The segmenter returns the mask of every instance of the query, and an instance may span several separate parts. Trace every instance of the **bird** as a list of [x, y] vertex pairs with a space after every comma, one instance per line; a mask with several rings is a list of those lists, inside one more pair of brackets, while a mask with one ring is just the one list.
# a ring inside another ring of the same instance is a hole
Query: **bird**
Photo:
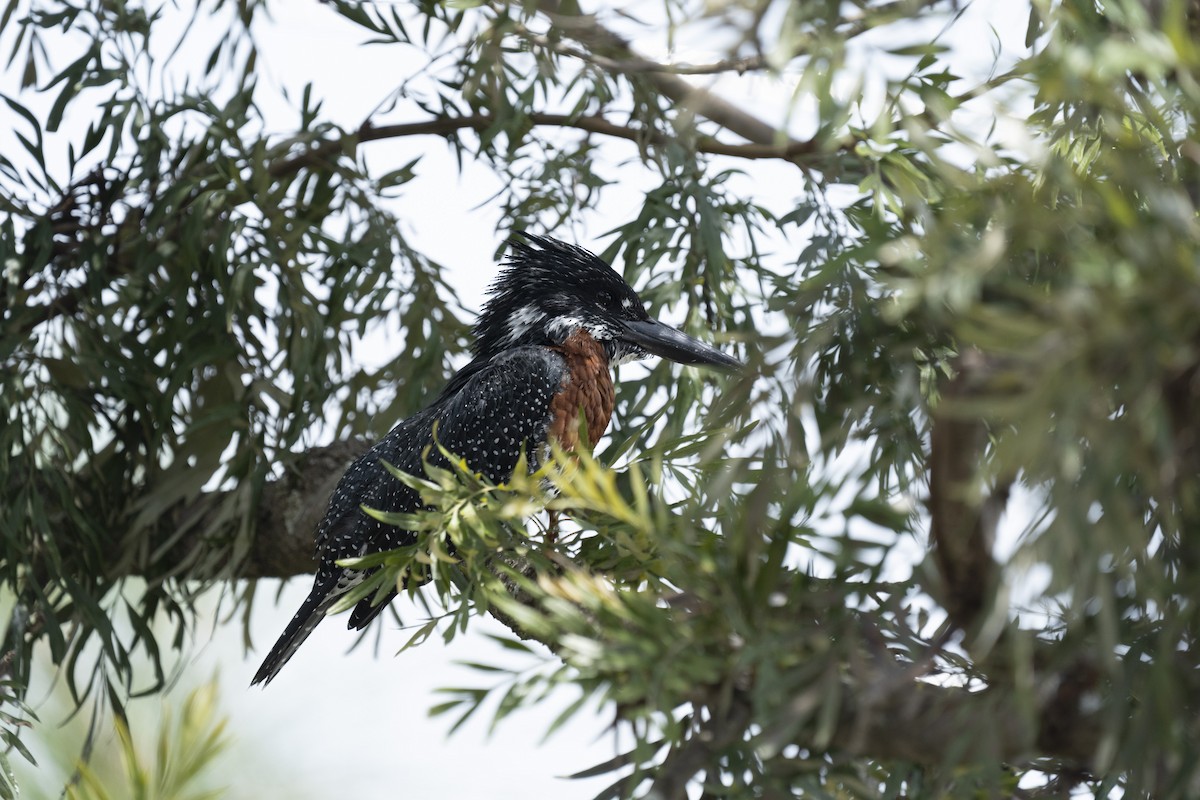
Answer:
[[[650, 317], [637, 293], [609, 263], [585, 249], [550, 237], [517, 232], [473, 328], [472, 359], [454, 375], [432, 404], [401, 422], [348, 467], [337, 484], [315, 534], [318, 568], [309, 594], [266, 657], [250, 685], [269, 684], [340, 598], [364, 580], [367, 572], [337, 565], [339, 561], [413, 544], [415, 534], [366, 515], [364, 508], [390, 512], [414, 512], [423, 506], [418, 493], [386, 470], [385, 462], [409, 474], [422, 474], [424, 463], [446, 465], [439, 446], [465, 461], [469, 469], [498, 484], [511, 478], [523, 453], [531, 473], [546, 461], [553, 441], [569, 452], [581, 446], [581, 429], [593, 443], [606, 431], [615, 406], [612, 366], [653, 355], [690, 365], [706, 365], [731, 372], [742, 366], [740, 360]], [[395, 597], [395, 591], [378, 605], [367, 596], [352, 609], [347, 628], [361, 630]]]

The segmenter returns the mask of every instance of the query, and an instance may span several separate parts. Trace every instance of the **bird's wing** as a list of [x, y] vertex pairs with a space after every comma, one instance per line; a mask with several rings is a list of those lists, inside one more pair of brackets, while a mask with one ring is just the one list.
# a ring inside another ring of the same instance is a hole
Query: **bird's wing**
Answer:
[[399, 424], [346, 472], [332, 497], [326, 518], [318, 530], [318, 549], [323, 560], [344, 558], [401, 546], [412, 540], [408, 532], [379, 522], [361, 513], [361, 506], [388, 512], [415, 512], [420, 506], [419, 494], [389, 474], [380, 462], [384, 461], [409, 474], [424, 475], [424, 460], [435, 466], [447, 465], [433, 438], [435, 423], [437, 444], [465, 460], [469, 468], [498, 483], [509, 478], [516, 466], [523, 448], [534, 461], [539, 454], [534, 451], [546, 441], [551, 401], [562, 385], [567, 366], [561, 354], [548, 348], [532, 346], [513, 349], [472, 367], [472, 374], [452, 393], [444, 394], [436, 404]]
[[[446, 451], [465, 460], [467, 467], [498, 483], [510, 478], [524, 449], [532, 469], [536, 465], [550, 425], [551, 401], [562, 385], [567, 366], [561, 354], [543, 347], [524, 347], [501, 354], [473, 372], [457, 391], [445, 396], [417, 426], [406, 428], [400, 435], [380, 443], [378, 457], [412, 474], [423, 474], [422, 456], [435, 466], [446, 466], [446, 458], [434, 444], [435, 439]], [[382, 510], [411, 512], [421, 506], [418, 493], [387, 474], [373, 486], [375, 492], [363, 505]], [[390, 549], [412, 542], [412, 533], [358, 514], [355, 541], [367, 541], [365, 553]], [[395, 590], [377, 605], [370, 596], [360, 601], [350, 616], [347, 627], [361, 630], [385, 608], [395, 596]]]
[[[481, 364], [472, 364], [467, 379], [456, 381], [457, 391], [445, 392], [432, 406], [400, 423], [347, 470], [336, 488], [317, 533], [319, 566], [312, 590], [262, 664], [252, 683], [269, 683], [319, 623], [338, 598], [363, 580], [365, 573], [340, 567], [336, 560], [396, 548], [412, 541], [412, 533], [377, 521], [360, 511], [363, 506], [389, 512], [411, 512], [420, 508], [420, 495], [387, 472], [380, 462], [385, 461], [410, 474], [423, 475], [423, 458], [443, 467], [446, 461], [434, 444], [433, 424], [437, 423], [437, 440], [450, 452], [465, 458], [470, 468], [497, 482], [510, 478], [524, 447], [534, 464], [548, 432], [551, 400], [562, 386], [567, 367], [562, 355], [548, 348], [530, 346], [504, 352]], [[381, 604], [373, 606], [369, 597], [361, 601], [352, 614], [348, 626], [361, 629], [387, 605], [394, 593]]]

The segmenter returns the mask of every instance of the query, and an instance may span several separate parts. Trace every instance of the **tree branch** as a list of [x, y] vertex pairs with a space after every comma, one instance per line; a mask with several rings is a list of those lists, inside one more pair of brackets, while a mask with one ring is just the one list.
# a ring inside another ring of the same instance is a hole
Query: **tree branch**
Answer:
[[877, 759], [902, 760], [930, 766], [944, 766], [962, 763], [1022, 763], [1039, 756], [1061, 759], [1086, 770], [1096, 754], [1103, 728], [1097, 715], [1083, 712], [1078, 702], [1071, 706], [1050, 701], [1028, 715], [1008, 692], [993, 690], [978, 692], [913, 680], [880, 695], [866, 690], [861, 680], [844, 692], [845, 699], [832, 740], [834, 747], [855, 755]]
[[[366, 440], [350, 440], [314, 448], [298, 456], [281, 479], [270, 482], [264, 487], [258, 506], [255, 536], [249, 553], [231, 577], [244, 578], [289, 577], [314, 573], [317, 565], [314, 550], [314, 533], [339, 479], [351, 462], [368, 449]], [[202, 496], [192, 503], [177, 510], [171, 528], [198, 531], [182, 538], [164, 560], [177, 563], [185, 562], [189, 554], [207, 549], [211, 546], [198, 532], [214, 528], [205, 522], [220, 506], [227, 493], [215, 492]], [[135, 572], [161, 571], [163, 565], [140, 564], [133, 567]]]
[[[697, 76], [735, 72], [740, 75], [747, 72], [767, 69], [770, 65], [768, 58], [760, 53], [750, 56], [725, 58], [708, 64], [665, 63], [652, 60], [634, 51], [628, 42], [602, 26], [590, 15], [565, 16], [559, 11], [546, 10], [546, 14], [556, 23], [556, 29], [565, 30], [571, 38], [593, 42], [599, 39], [605, 43], [629, 51], [626, 58], [611, 58], [577, 47], [573, 47], [560, 40], [532, 31], [520, 23], [513, 27], [513, 33], [533, 45], [555, 53], [584, 61], [606, 71], [623, 74], [641, 74], [654, 73]], [[901, 18], [911, 18], [914, 14], [913, 3], [909, 0], [894, 0], [871, 9], [870, 15], [865, 13], [833, 30], [843, 42], [855, 38], [882, 24]], [[920, 6], [931, 7], [945, 0], [926, 0]], [[803, 54], [798, 52], [792, 58]]]
[[314, 572], [316, 565], [314, 550], [314, 532], [325, 513], [330, 497], [346, 468], [369, 448], [370, 443], [362, 439], [353, 439], [309, 450], [293, 464], [285, 477], [266, 486], [258, 510], [255, 540], [247, 561], [247, 568], [254, 571], [242, 577], [283, 577]]
[[[713, 122], [753, 143], [766, 145], [791, 144], [785, 132], [704, 89], [693, 85], [678, 75], [651, 71], [638, 76], [661, 94], [688, 111]], [[558, 30], [586, 47], [591, 55], [617, 62], [647, 62], [644, 58], [635, 52], [624, 38], [602, 26], [592, 16], [566, 13], [560, 0], [539, 0], [536, 7]]]
[[[283, 177], [305, 167], [315, 168], [326, 167], [339, 154], [346, 151], [355, 144], [418, 135], [446, 135], [465, 129], [484, 131], [495, 125], [499, 119], [492, 115], [477, 114], [458, 117], [435, 117], [420, 122], [375, 126], [367, 121], [354, 133], [327, 140], [297, 155], [277, 161], [268, 168], [273, 177]], [[577, 116], [536, 112], [526, 115], [525, 119], [534, 126], [570, 128], [638, 143], [662, 146], [677, 140], [658, 131], [618, 125], [599, 115]], [[795, 162], [802, 158], [815, 156], [822, 153], [821, 145], [814, 140], [759, 144], [735, 144], [704, 136], [695, 140], [693, 147], [698, 152], [752, 159], [777, 159]]]
[[[569, 54], [628, 72], [642, 73], [644, 78], [656, 91], [692, 113], [705, 118], [746, 139], [750, 144], [727, 143], [712, 137], [698, 137], [693, 145], [697, 152], [753, 159], [777, 159], [791, 161], [822, 152], [818, 142], [790, 140], [784, 132], [709, 92], [665, 71], [662, 66], [637, 54], [623, 38], [600, 25], [592, 17], [564, 13], [558, 0], [541, 0], [537, 9], [549, 18], [556, 28], [586, 47], [587, 51], [568, 48]], [[487, 130], [498, 122], [495, 115], [476, 114], [457, 117], [436, 117], [420, 122], [375, 127], [367, 120], [355, 134], [327, 140], [305, 152], [277, 162], [269, 168], [270, 174], [279, 178], [307, 166], [324, 166], [337, 155], [355, 144], [414, 135], [446, 135], [462, 129]], [[676, 140], [659, 132], [618, 125], [599, 115], [581, 116], [533, 112], [524, 117], [534, 126], [566, 127], [645, 144], [663, 145]], [[698, 69], [695, 75], [725, 70], [758, 68], [759, 59], [734, 59]], [[536, 43], [566, 47], [541, 36]], [[670, 71], [684, 73], [685, 68]]]
[[992, 550], [996, 525], [1007, 499], [1008, 485], [997, 487], [990, 497], [981, 495], [980, 474], [988, 436], [983, 420], [964, 413], [956, 404], [970, 395], [987, 372], [983, 354], [970, 349], [957, 360], [955, 377], [945, 385], [932, 422], [929, 463], [930, 480], [929, 497], [930, 527], [934, 558], [944, 583], [941, 600], [953, 623], [962, 630], [971, 629], [994, 597], [998, 577]]

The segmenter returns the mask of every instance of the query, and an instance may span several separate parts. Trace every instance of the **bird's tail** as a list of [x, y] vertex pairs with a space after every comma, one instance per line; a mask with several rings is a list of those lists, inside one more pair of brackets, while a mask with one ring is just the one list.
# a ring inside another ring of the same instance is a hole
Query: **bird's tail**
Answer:
[[309, 595], [289, 623], [263, 662], [250, 685], [269, 684], [324, 618], [329, 609], [353, 584], [346, 586], [347, 580], [322, 580], [320, 574]]

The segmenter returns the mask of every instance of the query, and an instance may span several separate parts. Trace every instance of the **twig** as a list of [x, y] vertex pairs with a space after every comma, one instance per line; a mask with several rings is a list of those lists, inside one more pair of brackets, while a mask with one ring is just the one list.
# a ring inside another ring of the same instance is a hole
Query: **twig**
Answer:
[[658, 797], [668, 800], [686, 800], [688, 784], [696, 774], [711, 764], [713, 756], [741, 739], [752, 720], [752, 706], [748, 698], [739, 692], [734, 692], [724, 710], [709, 704], [710, 718], [697, 727], [690, 738], [672, 749], [658, 769], [648, 796]]
[[[328, 166], [331, 160], [354, 144], [419, 135], [447, 135], [462, 130], [484, 131], [496, 124], [497, 117], [477, 114], [458, 117], [436, 117], [419, 122], [377, 126], [365, 122], [357, 132], [326, 140], [297, 155], [276, 162], [269, 167], [269, 173], [277, 178], [289, 175], [302, 168]], [[692, 146], [698, 152], [715, 155], [724, 155], [749, 159], [777, 159], [792, 162], [825, 154], [823, 146], [815, 140], [793, 141], [776, 144], [737, 144], [725, 142], [712, 137], [703, 136], [696, 139]], [[675, 140], [659, 131], [623, 126], [597, 115], [581, 116], [532, 112], [525, 117], [531, 125], [569, 128], [644, 144], [664, 145]]]

